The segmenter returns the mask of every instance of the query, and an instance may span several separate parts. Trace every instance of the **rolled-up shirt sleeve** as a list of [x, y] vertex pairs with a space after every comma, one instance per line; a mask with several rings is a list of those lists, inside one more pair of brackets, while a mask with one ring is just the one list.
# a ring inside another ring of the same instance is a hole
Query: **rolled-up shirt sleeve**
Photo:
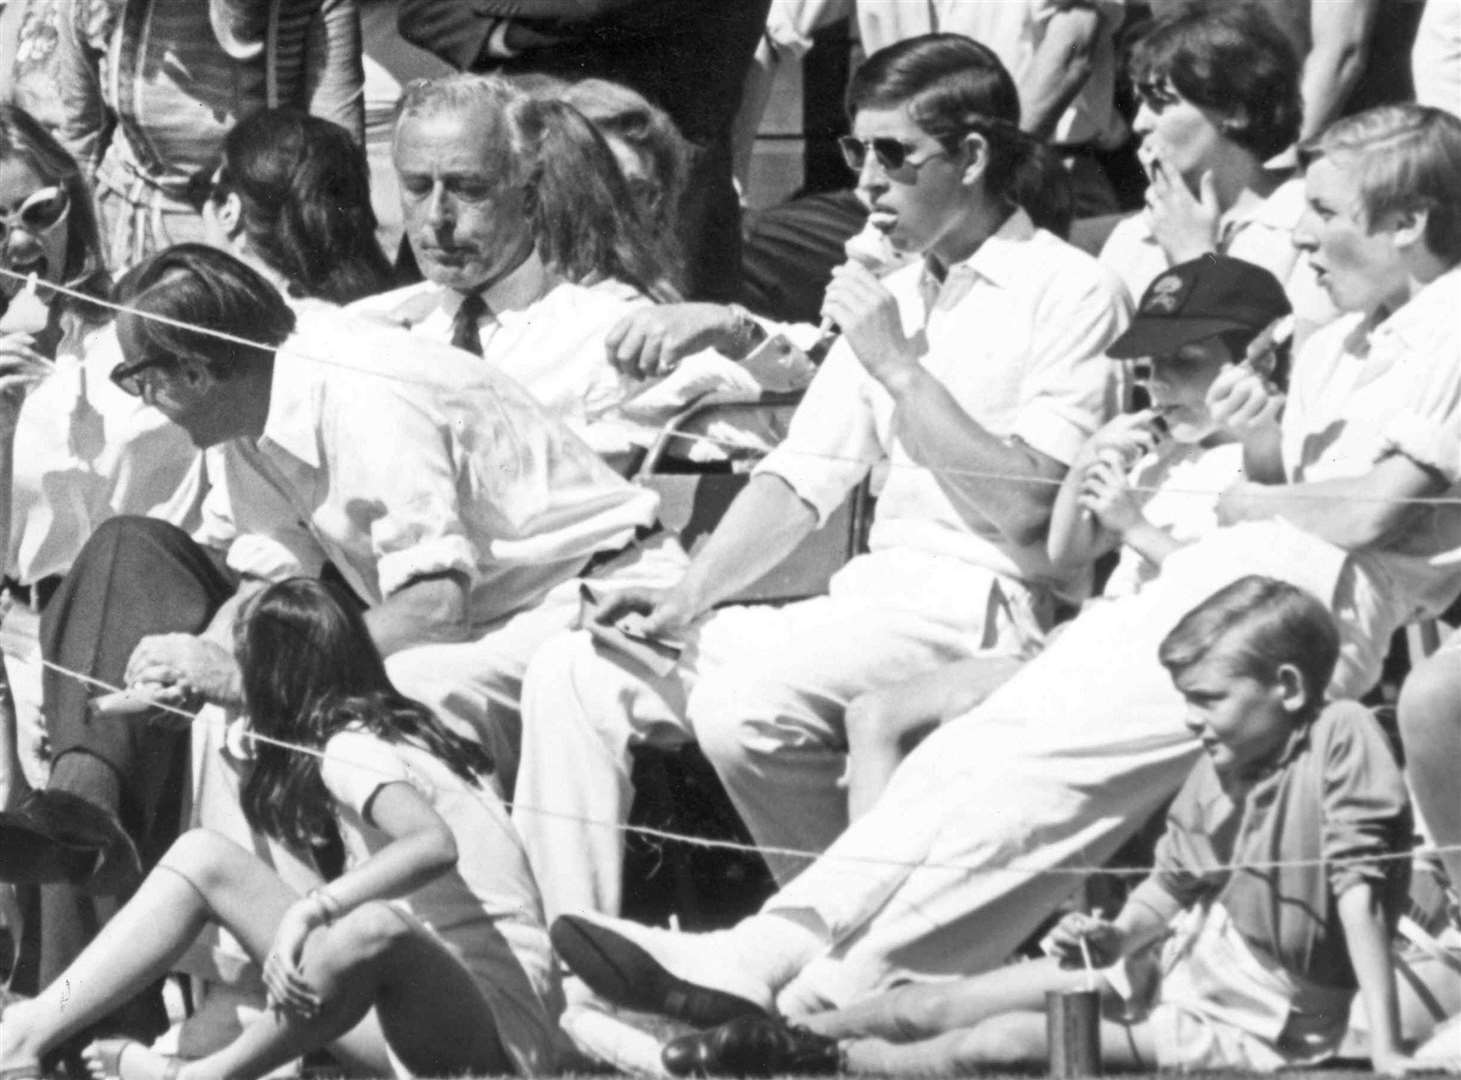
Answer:
[[1329, 727], [1329, 738], [1324, 749], [1322, 849], [1332, 893], [1337, 896], [1363, 881], [1380, 886], [1407, 872], [1407, 860], [1392, 857], [1407, 850], [1412, 826], [1407, 793], [1399, 766], [1381, 729], [1367, 710], [1356, 704], [1345, 709]]
[[779, 476], [815, 511], [819, 524], [824, 523], [868, 472], [884, 455], [869, 394], [882, 392], [867, 375], [845, 340], [836, 343], [808, 388], [793, 417], [786, 439], [759, 464], [754, 473]]
[[465, 472], [462, 447], [447, 424], [416, 401], [384, 391], [366, 407], [347, 396], [330, 404], [328, 422], [332, 430], [322, 442], [339, 449], [329, 464], [338, 474], [331, 483], [359, 531], [368, 534], [379, 594], [384, 599], [422, 577], [457, 571], [475, 585], [480, 558], [478, 549], [463, 520], [458, 477]]

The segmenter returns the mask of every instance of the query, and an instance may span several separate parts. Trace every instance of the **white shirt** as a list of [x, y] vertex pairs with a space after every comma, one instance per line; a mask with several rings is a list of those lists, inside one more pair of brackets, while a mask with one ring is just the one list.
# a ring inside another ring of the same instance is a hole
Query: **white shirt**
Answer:
[[366, 602], [376, 605], [418, 576], [455, 570], [471, 579], [471, 616], [478, 626], [536, 603], [548, 589], [571, 576], [593, 552], [618, 548], [656, 517], [657, 495], [619, 479], [580, 439], [549, 418], [519, 385], [475, 357], [313, 300], [296, 304], [297, 326], [276, 355], [266, 428], [260, 439], [236, 439], [210, 451], [213, 482], [198, 539], [214, 547], [227, 547], [230, 567], [267, 580], [317, 572], [328, 558]]
[[[1444, 497], [1461, 498], [1461, 347], [1456, 336], [1457, 314], [1461, 309], [1461, 271], [1452, 269], [1375, 327], [1359, 314], [1348, 315], [1316, 333], [1297, 356], [1283, 420], [1283, 459], [1289, 479], [1294, 483], [1364, 475], [1385, 456], [1398, 451], [1451, 483]], [[1404, 621], [1441, 612], [1461, 590], [1461, 506], [1441, 506], [1418, 517], [1404, 535], [1351, 556], [1377, 582]]]
[[[920, 263], [892, 273], [884, 282], [898, 300], [905, 334], [926, 334], [925, 368], [941, 381], [968, 414], [996, 436], [1017, 438], [1044, 454], [1067, 464], [1107, 414], [1111, 397], [1111, 370], [1103, 352], [1128, 321], [1119, 286], [1094, 260], [1046, 232], [1036, 230], [1023, 211], [1017, 211], [970, 258], [951, 267], [941, 287]], [[1043, 539], [1017, 547], [991, 527], [973, 527], [950, 492], [984, 483], [979, 477], [939, 476], [914, 462], [896, 435], [893, 400], [842, 340], [834, 345], [793, 418], [787, 438], [756, 470], [780, 476], [825, 520], [872, 466], [887, 463], [888, 471], [869, 538], [870, 550], [910, 548], [970, 563], [1029, 583], [1067, 585], [1050, 564]]]
[[[1195, 444], [1167, 441], [1137, 461], [1128, 475], [1128, 483], [1149, 524], [1168, 532], [1177, 543], [1188, 544], [1214, 532], [1218, 527], [1216, 508], [1219, 495], [1233, 483], [1243, 478], [1242, 445], [1236, 442], [1205, 448]], [[1124, 546], [1101, 594], [1107, 598], [1130, 595], [1158, 576], [1161, 569], [1132, 547]]]
[[1461, 117], [1461, 0], [1426, 0], [1412, 49], [1411, 62], [1416, 102], [1445, 110]]
[[555, 1022], [561, 1003], [541, 901], [523, 848], [502, 804], [484, 785], [468, 783], [432, 754], [412, 743], [388, 742], [364, 730], [350, 729], [334, 734], [326, 744], [320, 777], [338, 807], [336, 814], [349, 868], [353, 869], [392, 841], [367, 818], [372, 799], [384, 785], [400, 782], [411, 786], [443, 820], [457, 841], [457, 865], [393, 903], [424, 923], [472, 974], [491, 1008], [501, 1042], [523, 1076], [544, 1076], [554, 1071]]
[[[1284, 286], [1297, 319], [1311, 326], [1325, 325], [1338, 314], [1320, 286], [1310, 265], [1300, 259], [1291, 237], [1306, 206], [1303, 180], [1290, 178], [1265, 198], [1243, 198], [1219, 218], [1217, 252], [1252, 263], [1269, 271]], [[1152, 230], [1149, 215], [1143, 210], [1117, 223], [1099, 255], [1100, 261], [1120, 277], [1134, 306], [1139, 303], [1146, 288], [1172, 265]]]
[[[763, 390], [788, 391], [805, 387], [814, 369], [801, 352], [776, 335], [739, 364], [711, 350], [687, 357], [669, 377], [651, 382], [622, 376], [609, 361], [605, 343], [609, 331], [627, 314], [652, 302], [626, 283], [608, 280], [586, 287], [555, 278], [534, 252], [523, 264], [482, 293], [490, 312], [478, 322], [483, 354], [530, 392], [552, 416], [563, 421], [599, 453], [609, 457], [653, 442], [665, 422], [686, 406], [700, 400], [755, 401]], [[426, 281], [356, 302], [348, 310], [380, 316], [434, 341], [449, 344], [462, 293]]]
[[[860, 36], [866, 55], [910, 37], [936, 32], [962, 33], [993, 50], [1019, 86], [1026, 77], [1052, 17], [1073, 4], [1056, 0], [857, 0], [856, 9]], [[1086, 0], [1075, 5], [1096, 8], [1101, 21], [1091, 59], [1092, 69], [1084, 85], [1058, 121], [1051, 141], [1068, 144], [1092, 144], [1109, 148], [1121, 143], [1127, 130], [1114, 105], [1116, 66], [1115, 35], [1124, 18], [1125, 0]]]
[[124, 359], [111, 325], [88, 333], [78, 344], [67, 337], [57, 352], [53, 371], [28, 394], [20, 411], [15, 439], [12, 531], [9, 540], [9, 572], [24, 584], [67, 572], [89, 536], [105, 519], [122, 514], [153, 516], [187, 529], [194, 527], [202, 494], [201, 458], [186, 433], [153, 408], [112, 385], [109, 372]]

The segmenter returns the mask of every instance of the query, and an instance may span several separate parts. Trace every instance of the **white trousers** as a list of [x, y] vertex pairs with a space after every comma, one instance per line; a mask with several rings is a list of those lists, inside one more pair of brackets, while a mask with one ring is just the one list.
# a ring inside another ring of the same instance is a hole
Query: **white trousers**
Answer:
[[[834, 578], [830, 595], [779, 607], [721, 608], [697, 626], [676, 670], [658, 678], [631, 659], [620, 659], [595, 646], [586, 633], [568, 633], [545, 643], [531, 665], [524, 685], [522, 751], [514, 813], [550, 918], [572, 910], [619, 911], [625, 822], [632, 799], [631, 750], [638, 743], [674, 744], [697, 739], [758, 845], [815, 853], [825, 848], [847, 825], [846, 796], [839, 786], [846, 746], [842, 713], [856, 695], [983, 651], [1017, 652], [1034, 646], [1041, 622], [1029, 591], [978, 567], [916, 552], [889, 551], [858, 557]], [[778, 880], [786, 881], [809, 861], [767, 852], [767, 860]]]
[[783, 991], [782, 1001], [843, 1005], [902, 980], [968, 975], [997, 965], [1180, 786], [1199, 749], [1183, 722], [1183, 703], [1157, 659], [1157, 646], [1184, 613], [1228, 583], [1253, 572], [1285, 579], [1330, 601], [1340, 622], [1343, 648], [1331, 692], [1352, 697], [1374, 682], [1396, 612], [1342, 557], [1327, 559], [1317, 550], [1296, 559], [1291, 528], [1263, 523], [1226, 530], [1170, 556], [1160, 577], [1137, 595], [1092, 605], [982, 705], [933, 732], [900, 766], [884, 796], [813, 864], [768, 902], [765, 909], [810, 911], [821, 917], [833, 944]]
[[[570, 578], [551, 589], [536, 606], [521, 610], [487, 628], [476, 640], [462, 643], [424, 645], [400, 651], [387, 659], [387, 672], [400, 692], [429, 706], [457, 733], [480, 742], [493, 758], [498, 794], [505, 799], [512, 797], [521, 741], [521, 719], [518, 705], [527, 664], [544, 640], [573, 626], [579, 615], [581, 578]], [[633, 586], [659, 587], [676, 582], [683, 573], [688, 560], [676, 540], [664, 534], [631, 551], [594, 576], [595, 581], [621, 588]]]

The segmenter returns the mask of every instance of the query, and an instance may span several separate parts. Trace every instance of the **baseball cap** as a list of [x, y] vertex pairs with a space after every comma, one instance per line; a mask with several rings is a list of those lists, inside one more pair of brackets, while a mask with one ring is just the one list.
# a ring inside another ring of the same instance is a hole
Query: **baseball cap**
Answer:
[[1108, 347], [1107, 356], [1116, 359], [1170, 355], [1183, 346], [1228, 331], [1260, 331], [1292, 310], [1282, 286], [1268, 270], [1240, 259], [1211, 253], [1173, 267], [1158, 276], [1145, 291], [1131, 325]]

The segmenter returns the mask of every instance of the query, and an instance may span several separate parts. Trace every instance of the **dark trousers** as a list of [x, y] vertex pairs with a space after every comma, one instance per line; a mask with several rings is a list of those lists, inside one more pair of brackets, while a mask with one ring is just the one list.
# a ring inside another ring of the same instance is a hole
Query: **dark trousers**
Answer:
[[[43, 612], [40, 630], [41, 654], [49, 661], [116, 686], [121, 686], [129, 657], [142, 637], [166, 632], [198, 634], [236, 586], [206, 551], [173, 525], [149, 518], [121, 517], [104, 522], [93, 534]], [[116, 814], [137, 845], [145, 869], [150, 869], [178, 835], [183, 794], [188, 780], [190, 734], [139, 716], [118, 719], [92, 718], [86, 705], [98, 688], [48, 668], [43, 677], [44, 710], [53, 756], [51, 785], [90, 799]], [[74, 886], [62, 884], [19, 889], [24, 924], [14, 989], [30, 994], [57, 978], [125, 897], [94, 897]], [[105, 1028], [142, 1037], [154, 1035], [166, 1027], [159, 994], [144, 994], [105, 1023]], [[101, 762], [117, 782], [108, 786], [88, 784], [85, 778], [97, 776], [96, 762]], [[70, 755], [89, 755], [82, 769]]]

